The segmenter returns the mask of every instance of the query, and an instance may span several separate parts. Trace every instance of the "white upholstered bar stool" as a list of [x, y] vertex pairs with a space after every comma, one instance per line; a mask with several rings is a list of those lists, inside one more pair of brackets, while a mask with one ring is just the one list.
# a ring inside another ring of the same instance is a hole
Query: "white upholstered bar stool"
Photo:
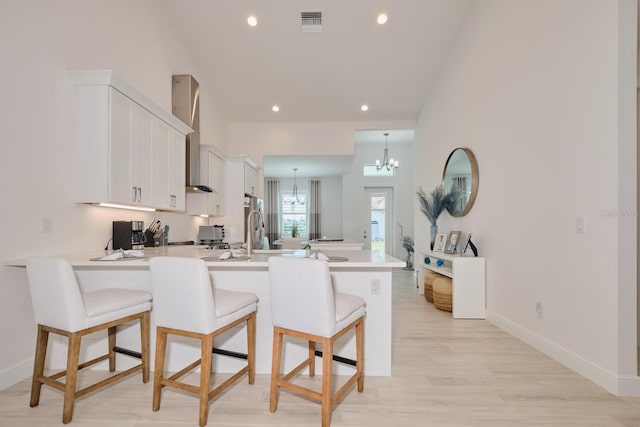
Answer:
[[[104, 289], [82, 293], [77, 282], [75, 273], [67, 260], [43, 257], [28, 259], [27, 266], [28, 281], [36, 323], [38, 327], [30, 405], [35, 408], [39, 403], [42, 384], [50, 386], [64, 392], [63, 414], [62, 422], [66, 424], [72, 420], [75, 399], [137, 371], [142, 371], [142, 378], [144, 383], [148, 382], [149, 370], [149, 323], [151, 303], [151, 294], [143, 291], [123, 289]], [[141, 363], [80, 390], [76, 390], [78, 370], [88, 367], [105, 360], [109, 360], [109, 370], [114, 373], [116, 366], [116, 352], [140, 358]], [[49, 332], [68, 337], [68, 350], [66, 370], [46, 376], [44, 371]], [[108, 353], [84, 363], [79, 363], [81, 340], [83, 336], [107, 328], [108, 340]], [[140, 324], [141, 342], [141, 353], [116, 347], [116, 326], [137, 320]], [[57, 381], [64, 376], [65, 382]]]
[[[334, 407], [346, 393], [350, 387], [356, 384], [358, 392], [362, 392], [364, 384], [364, 356], [363, 351], [365, 302], [362, 298], [352, 295], [334, 292], [327, 261], [304, 258], [271, 257], [268, 259], [272, 318], [274, 328], [270, 399], [270, 412], [276, 412], [281, 387], [322, 403], [322, 427], [330, 426], [331, 414]], [[308, 341], [308, 357], [288, 373], [281, 375], [283, 346], [283, 335]], [[311, 377], [315, 375], [315, 355], [322, 356], [322, 388], [320, 392], [294, 384], [293, 379], [307, 366]], [[354, 361], [332, 354], [335, 341], [354, 328], [356, 340], [356, 360]], [[332, 395], [332, 365], [335, 360], [355, 366], [355, 372], [337, 392]], [[316, 351], [316, 342], [322, 343], [322, 352]]]
[[[255, 379], [255, 340], [256, 314], [258, 298], [254, 293], [229, 291], [213, 288], [206, 263], [201, 259], [173, 257], [154, 257], [149, 260], [151, 274], [154, 302], [154, 315], [156, 326], [156, 347], [152, 411], [158, 411], [160, 407], [162, 387], [168, 386], [199, 395], [199, 425], [206, 425], [208, 417], [209, 401], [218, 395], [246, 373], [249, 384], [253, 384]], [[200, 358], [183, 369], [169, 377], [165, 377], [164, 370], [168, 334], [192, 338], [200, 340], [201, 350]], [[212, 352], [224, 355], [246, 359], [248, 364], [220, 385], [211, 390]], [[242, 324], [247, 326], [247, 355], [224, 350], [214, 349], [214, 338], [225, 332]], [[200, 386], [194, 386], [177, 380], [200, 365]]]

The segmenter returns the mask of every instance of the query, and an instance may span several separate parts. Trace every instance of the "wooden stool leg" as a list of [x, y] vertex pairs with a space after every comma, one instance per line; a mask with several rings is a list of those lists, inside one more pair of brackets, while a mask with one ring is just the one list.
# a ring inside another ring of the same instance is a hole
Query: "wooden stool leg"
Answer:
[[254, 311], [251, 316], [247, 320], [247, 344], [248, 352], [247, 350], [248, 373], [248, 384], [254, 384], [255, 380], [255, 373], [256, 333], [256, 314]]
[[78, 366], [80, 349], [81, 337], [80, 333], [71, 333], [69, 337], [67, 361], [67, 367], [65, 381], [63, 412], [63, 423], [66, 424], [72, 420], [73, 414], [77, 377]]
[[315, 376], [315, 355], [316, 345], [315, 341], [308, 340], [309, 361], [309, 365], [308, 369], [310, 378]]
[[361, 320], [356, 324], [356, 369], [359, 375], [357, 386], [358, 392], [362, 392], [364, 388], [364, 323], [363, 319], [359, 319]]
[[322, 406], [322, 418], [321, 423], [322, 427], [330, 427], [331, 415], [332, 410], [331, 399], [332, 364], [333, 354], [333, 343], [329, 338], [323, 339], [322, 346], [323, 357], [322, 388], [321, 404]]
[[167, 332], [158, 327], [156, 333], [156, 348], [154, 374], [153, 395], [152, 411], [159, 411], [161, 400], [161, 392], [163, 385], [160, 383], [163, 378], [164, 366], [167, 341]]
[[116, 368], [116, 354], [114, 348], [116, 345], [116, 327], [114, 326], [109, 328], [108, 329], [108, 343], [109, 365], [109, 371], [114, 372]]
[[201, 342], [201, 366], [200, 385], [199, 396], [200, 400], [199, 407], [199, 425], [203, 426], [207, 424], [209, 401], [209, 393], [211, 376], [213, 340], [213, 334], [208, 334], [210, 335], [203, 336]]
[[270, 392], [270, 412], [276, 412], [279, 398], [279, 387], [277, 383], [280, 374], [281, 364], [281, 358], [283, 339], [283, 335], [279, 327], [274, 327], [273, 336], [272, 365]]
[[144, 312], [140, 320], [141, 346], [141, 353], [142, 371], [143, 383], [148, 383], [149, 379], [149, 364], [150, 342], [149, 344], [150, 336], [150, 312]]
[[43, 329], [42, 325], [38, 325], [34, 366], [32, 381], [30, 406], [34, 407], [38, 405], [42, 386], [43, 384], [39, 379], [44, 373], [44, 368], [48, 342], [49, 332]]

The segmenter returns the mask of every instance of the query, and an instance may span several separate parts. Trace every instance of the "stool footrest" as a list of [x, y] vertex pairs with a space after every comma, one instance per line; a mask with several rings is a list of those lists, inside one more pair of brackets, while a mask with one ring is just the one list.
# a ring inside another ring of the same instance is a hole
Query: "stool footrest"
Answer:
[[142, 358], [142, 356], [140, 352], [138, 352], [124, 348], [116, 346], [112, 348], [114, 352], [122, 354], [140, 359]]
[[237, 358], [247, 360], [248, 356], [246, 353], [243, 353], [226, 350], [222, 349], [214, 348], [212, 350], [214, 354], [216, 354]]
[[[353, 366], [356, 366], [356, 361], [352, 359], [347, 358], [337, 355], [333, 355], [333, 359], [334, 361], [346, 364]], [[315, 355], [319, 357], [323, 357], [323, 352], [319, 350], [315, 350]]]

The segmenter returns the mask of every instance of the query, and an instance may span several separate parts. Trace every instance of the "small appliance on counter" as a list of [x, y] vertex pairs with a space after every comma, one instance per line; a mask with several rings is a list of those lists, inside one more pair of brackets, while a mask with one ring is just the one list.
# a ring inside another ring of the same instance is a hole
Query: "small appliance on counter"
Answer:
[[115, 250], [119, 249], [128, 250], [132, 249], [135, 250], [143, 250], [146, 239], [144, 231], [144, 221], [112, 221], [112, 248]]
[[225, 234], [224, 225], [207, 225], [205, 226], [199, 226], [198, 239], [199, 243], [203, 245], [208, 245], [212, 249], [229, 249], [229, 244], [224, 241]]

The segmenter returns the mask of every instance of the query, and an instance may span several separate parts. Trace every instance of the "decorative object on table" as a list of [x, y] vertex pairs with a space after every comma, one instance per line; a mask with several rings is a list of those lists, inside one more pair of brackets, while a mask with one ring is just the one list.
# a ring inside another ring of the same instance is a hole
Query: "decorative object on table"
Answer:
[[447, 233], [438, 233], [436, 236], [435, 242], [433, 247], [433, 251], [438, 252], [443, 252], [447, 241], [448, 235]]
[[440, 259], [438, 259], [436, 263], [437, 266], [439, 267], [443, 267], [444, 265], [444, 260]]
[[459, 231], [450, 231], [445, 250], [445, 253], [451, 254], [455, 254], [456, 252], [457, 247], [460, 240], [461, 232]]
[[427, 218], [431, 224], [430, 229], [430, 247], [433, 251], [436, 236], [438, 232], [437, 224], [437, 220], [440, 215], [448, 206], [452, 201], [456, 199], [455, 195], [451, 193], [445, 193], [444, 187], [442, 185], [438, 185], [431, 193], [427, 194], [423, 191], [421, 187], [417, 193], [420, 203], [420, 208], [422, 212]]
[[406, 265], [404, 270], [413, 270], [413, 262], [411, 261], [411, 257], [414, 252], [414, 241], [410, 236], [402, 235], [401, 240], [403, 248], [407, 251], [407, 256], [404, 261]]
[[477, 257], [478, 256], [477, 249], [471, 240], [472, 234], [473, 233], [467, 233], [464, 237], [460, 242], [458, 246], [458, 251], [460, 255], [464, 255], [465, 254], [467, 249], [470, 248], [475, 256]]
[[294, 222], [292, 226], [292, 230], [291, 235], [292, 238], [297, 238], [299, 234], [298, 227], [297, 223]]

